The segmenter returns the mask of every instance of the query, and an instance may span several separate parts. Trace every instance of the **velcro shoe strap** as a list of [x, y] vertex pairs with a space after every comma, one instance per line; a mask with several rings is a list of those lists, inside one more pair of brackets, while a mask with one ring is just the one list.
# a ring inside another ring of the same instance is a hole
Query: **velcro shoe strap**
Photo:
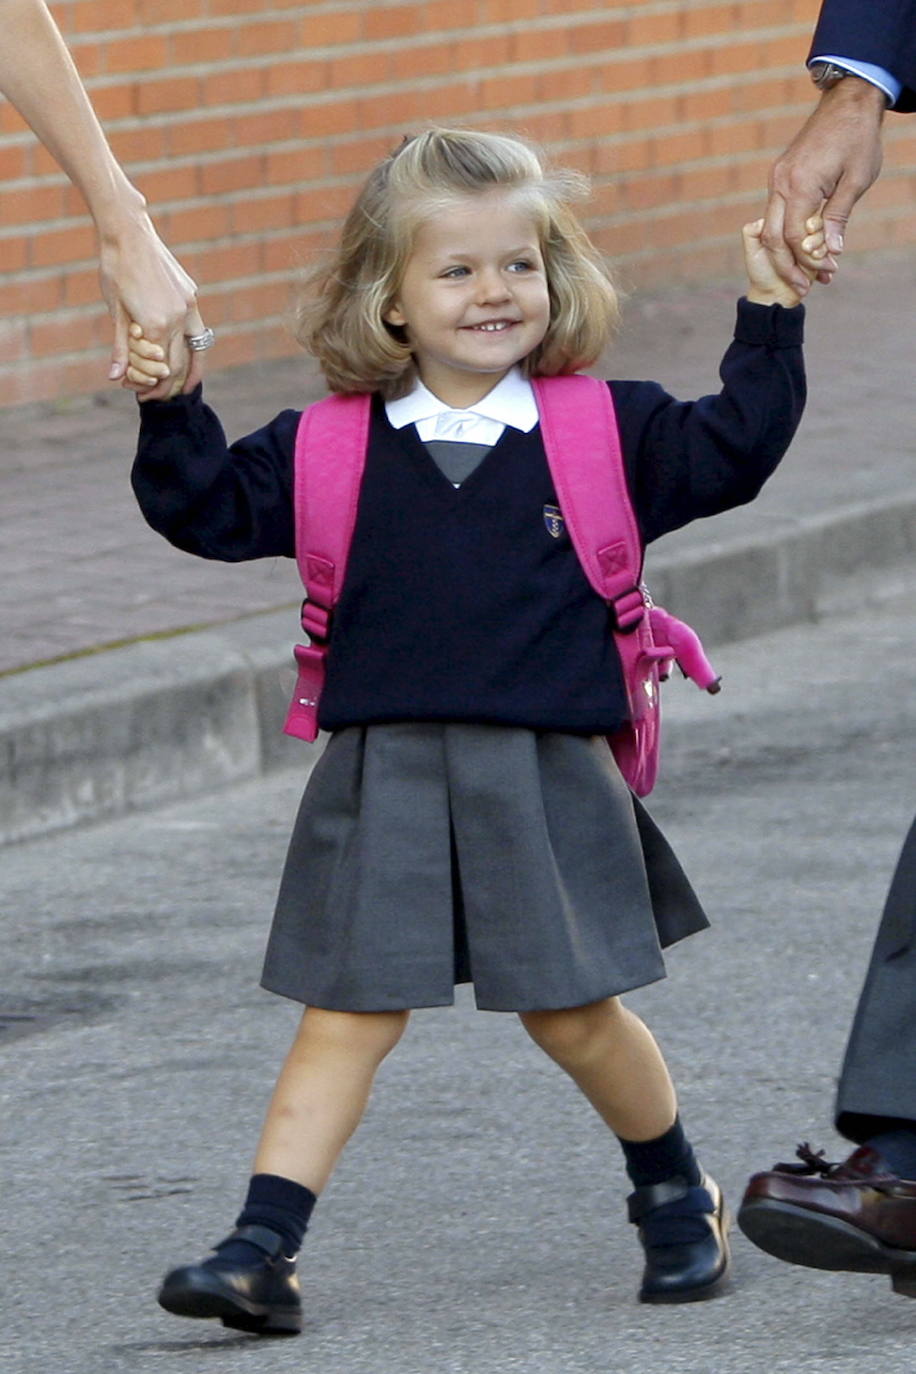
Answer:
[[637, 1187], [627, 1199], [628, 1218], [631, 1223], [637, 1223], [649, 1212], [661, 1206], [684, 1199], [690, 1189], [687, 1179], [680, 1175], [675, 1175], [657, 1184]]
[[284, 1254], [286, 1249], [284, 1238], [272, 1229], [258, 1224], [246, 1224], [236, 1229], [215, 1247], [217, 1253], [223, 1246], [235, 1241], [243, 1241], [251, 1244], [261, 1250], [271, 1259], [275, 1259]]

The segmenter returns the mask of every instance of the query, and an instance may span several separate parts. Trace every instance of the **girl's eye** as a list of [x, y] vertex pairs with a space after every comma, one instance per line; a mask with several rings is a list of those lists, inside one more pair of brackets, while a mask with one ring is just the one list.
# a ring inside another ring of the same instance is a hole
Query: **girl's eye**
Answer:
[[444, 279], [456, 279], [461, 277], [467, 275], [468, 269], [460, 266], [452, 267], [441, 274]]
[[535, 265], [531, 260], [523, 259], [519, 259], [509, 265], [509, 271], [518, 273], [535, 270]]

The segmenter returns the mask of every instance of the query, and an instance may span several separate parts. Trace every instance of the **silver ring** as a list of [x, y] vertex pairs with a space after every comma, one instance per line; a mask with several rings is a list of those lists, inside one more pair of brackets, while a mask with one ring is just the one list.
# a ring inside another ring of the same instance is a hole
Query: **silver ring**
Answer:
[[207, 326], [202, 333], [192, 336], [186, 335], [185, 338], [189, 348], [193, 351], [203, 351], [212, 347], [215, 341], [215, 332]]

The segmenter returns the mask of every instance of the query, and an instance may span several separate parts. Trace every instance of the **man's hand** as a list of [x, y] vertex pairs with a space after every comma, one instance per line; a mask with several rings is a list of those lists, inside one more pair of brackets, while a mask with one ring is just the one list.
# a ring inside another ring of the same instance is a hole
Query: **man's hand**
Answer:
[[[887, 102], [883, 92], [871, 83], [850, 74], [822, 96], [817, 107], [771, 170], [769, 196], [762, 238], [782, 278], [802, 296], [809, 290], [811, 273], [823, 284], [830, 281], [837, 268], [836, 256], [843, 251], [845, 228], [854, 205], [877, 178], [882, 164], [881, 126]], [[808, 219], [820, 213], [824, 220], [828, 258], [817, 262], [803, 247]]]

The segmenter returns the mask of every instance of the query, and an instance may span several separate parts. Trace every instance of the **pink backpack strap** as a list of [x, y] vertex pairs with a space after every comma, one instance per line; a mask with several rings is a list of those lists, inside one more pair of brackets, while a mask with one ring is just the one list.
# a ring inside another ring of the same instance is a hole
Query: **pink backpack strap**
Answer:
[[306, 594], [302, 609], [302, 626], [312, 643], [294, 648], [298, 672], [296, 688], [285, 725], [286, 733], [312, 741], [318, 734], [317, 711], [323, 685], [332, 612], [342, 589], [354, 527], [368, 443], [371, 396], [362, 394], [350, 396], [332, 395], [306, 409], [301, 416], [295, 441], [293, 494], [296, 557]]
[[658, 685], [676, 658], [685, 673], [709, 692], [717, 692], [720, 680], [708, 662], [696, 633], [664, 610], [653, 606], [642, 583], [643, 546], [627, 481], [612, 396], [607, 383], [579, 375], [534, 380], [533, 384], [539, 412], [542, 437], [557, 495], [574, 548], [593, 589], [609, 603], [629, 710], [629, 722], [608, 739], [624, 779], [637, 795], [644, 796], [653, 788], [658, 768], [660, 716]]
[[559, 502], [574, 548], [593, 589], [611, 605], [619, 631], [626, 632], [634, 628], [645, 615], [645, 603], [639, 587], [643, 563], [643, 545], [632, 505], [621, 448], [613, 400], [608, 383], [579, 374], [535, 379], [533, 385], [540, 418], [541, 432]]

